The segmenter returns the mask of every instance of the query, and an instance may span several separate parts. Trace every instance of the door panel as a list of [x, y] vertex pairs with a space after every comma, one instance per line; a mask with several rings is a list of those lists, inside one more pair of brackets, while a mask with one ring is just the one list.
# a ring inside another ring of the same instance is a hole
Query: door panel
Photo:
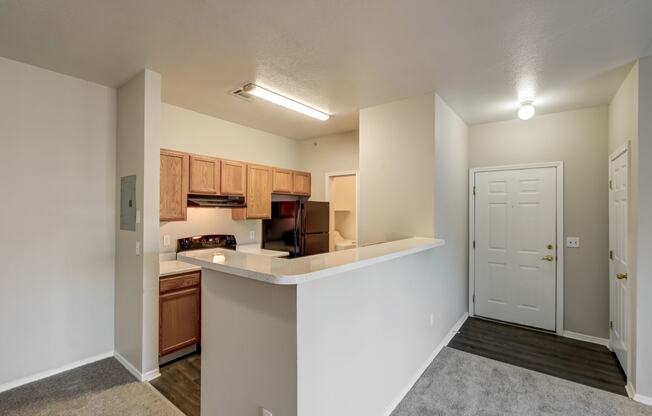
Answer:
[[539, 168], [484, 172], [475, 173], [476, 190], [475, 205], [475, 314], [481, 316], [551, 330], [556, 330], [556, 260], [555, 253], [556, 231], [556, 168]]
[[617, 278], [617, 276], [626, 276], [627, 272], [628, 242], [628, 214], [629, 174], [628, 151], [626, 150], [610, 158], [610, 173], [611, 177], [610, 196], [610, 245], [611, 249], [610, 286], [610, 343], [619, 360], [624, 371], [628, 371], [627, 361], [628, 355], [629, 295], [628, 278]]

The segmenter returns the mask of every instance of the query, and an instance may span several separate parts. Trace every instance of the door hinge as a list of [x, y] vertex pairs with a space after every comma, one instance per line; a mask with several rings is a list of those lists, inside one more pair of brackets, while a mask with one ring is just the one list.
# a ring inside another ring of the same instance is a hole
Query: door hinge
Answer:
[[609, 253], [609, 259], [612, 260], [613, 260], [613, 250], [610, 250]]
[[472, 245], [473, 248], [475, 249], [476, 248], [476, 244], [475, 240], [473, 240]]
[[475, 300], [476, 300], [475, 294], [473, 294], [472, 298], [473, 304], [475, 304]]
[[611, 180], [609, 180], [609, 189], [612, 190], [613, 190], [613, 181]]
[[476, 195], [476, 186], [473, 186], [473, 195]]
[[613, 327], [613, 321], [610, 320], [609, 323], [609, 328], [612, 329]]

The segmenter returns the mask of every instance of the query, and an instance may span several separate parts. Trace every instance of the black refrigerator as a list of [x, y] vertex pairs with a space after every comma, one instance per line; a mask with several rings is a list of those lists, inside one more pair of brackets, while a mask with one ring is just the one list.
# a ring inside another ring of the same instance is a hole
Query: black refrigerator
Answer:
[[271, 219], [263, 220], [263, 242], [262, 246], [264, 249], [286, 251], [290, 253], [290, 257], [297, 257], [329, 252], [329, 202], [303, 201], [274, 201], [272, 205], [272, 212]]

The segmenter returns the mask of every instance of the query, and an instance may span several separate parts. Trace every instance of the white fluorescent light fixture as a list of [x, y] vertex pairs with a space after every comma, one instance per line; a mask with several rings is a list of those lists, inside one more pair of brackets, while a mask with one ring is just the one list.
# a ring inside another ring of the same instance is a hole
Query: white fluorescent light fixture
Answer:
[[522, 120], [528, 120], [532, 118], [535, 114], [536, 111], [534, 106], [533, 106], [531, 101], [527, 101], [522, 103], [521, 106], [518, 111], [518, 117]]
[[323, 121], [330, 119], [330, 115], [322, 112], [298, 102], [261, 87], [255, 84], [249, 83], [243, 87], [243, 91], [249, 94], [263, 99], [289, 109]]

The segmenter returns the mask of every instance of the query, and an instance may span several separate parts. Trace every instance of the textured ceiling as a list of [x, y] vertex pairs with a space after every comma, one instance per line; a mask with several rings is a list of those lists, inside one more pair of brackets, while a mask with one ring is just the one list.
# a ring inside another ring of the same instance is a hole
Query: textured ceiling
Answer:
[[[469, 124], [513, 118], [520, 99], [534, 98], [540, 114], [608, 102], [634, 59], [652, 53], [652, 0], [409, 0], [294, 0], [255, 1], [233, 0], [0, 0], [0, 55], [106, 85], [118, 86], [145, 66], [163, 75], [163, 101], [292, 138], [306, 138], [357, 128], [357, 109], [436, 90]], [[257, 100], [249, 102], [230, 96], [228, 91], [252, 81], [333, 114], [329, 121], [321, 122]]]

